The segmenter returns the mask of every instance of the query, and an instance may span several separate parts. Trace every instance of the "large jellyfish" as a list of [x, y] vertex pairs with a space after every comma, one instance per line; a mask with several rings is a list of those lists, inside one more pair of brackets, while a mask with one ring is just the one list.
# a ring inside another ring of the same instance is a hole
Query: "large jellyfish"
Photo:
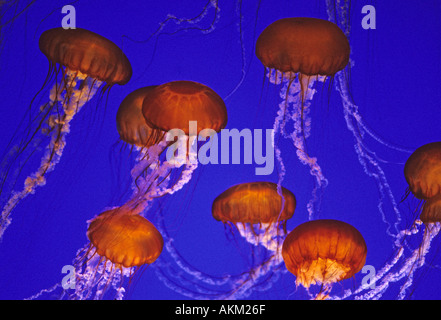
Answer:
[[139, 268], [152, 264], [160, 256], [163, 245], [163, 238], [154, 225], [142, 216], [117, 208], [102, 213], [90, 221], [87, 233], [90, 243], [80, 251], [74, 263], [75, 271], [75, 291], [69, 294], [70, 299], [87, 299], [91, 297], [102, 300], [112, 287], [116, 293], [115, 298], [119, 299], [123, 297], [125, 290], [124, 286], [126, 277], [131, 280]]
[[[322, 19], [300, 17], [302, 18], [286, 18], [275, 21], [263, 30], [256, 42], [256, 55], [268, 71], [268, 79], [275, 84], [285, 83], [279, 94], [283, 100], [279, 106], [273, 129], [278, 134], [293, 141], [297, 155], [301, 162], [310, 167], [310, 172], [315, 178], [315, 186], [313, 192], [313, 197], [308, 204], [308, 211], [311, 220], [319, 211], [322, 190], [327, 184], [327, 180], [317, 162], [316, 158], [309, 156], [305, 140], [310, 135], [310, 120], [308, 116], [310, 105], [315, 92], [313, 88], [316, 79], [324, 80], [328, 77], [332, 77], [348, 64], [350, 50], [349, 43], [345, 35], [339, 27], [333, 23]], [[280, 169], [279, 184], [282, 182], [285, 170], [280, 150], [276, 145], [276, 156], [279, 162]], [[288, 122], [292, 122], [293, 130], [289, 133]]]
[[0, 238], [11, 222], [11, 213], [21, 200], [34, 192], [38, 186], [43, 186], [46, 182], [46, 175], [55, 168], [61, 157], [66, 144], [66, 137], [70, 130], [70, 123], [86, 102], [91, 99], [99, 88], [104, 92], [116, 83], [122, 85], [128, 82], [132, 74], [132, 68], [126, 56], [119, 47], [109, 40], [93, 32], [81, 28], [73, 29], [53, 28], [42, 33], [39, 42], [40, 51], [49, 59], [49, 72], [44, 84], [49, 83], [54, 76], [55, 83], [50, 91], [49, 102], [41, 106], [35, 114], [29, 114], [30, 122], [26, 127], [23, 135], [16, 145], [10, 145], [10, 150], [2, 162], [2, 174], [0, 182], [0, 192], [4, 195], [8, 188], [14, 188], [24, 167], [18, 171], [14, 170], [14, 165], [24, 166], [29, 163], [35, 152], [39, 150], [41, 145], [46, 144], [37, 170], [27, 176], [24, 180], [24, 185], [22, 191], [13, 191], [6, 198], [2, 210], [0, 225]]
[[288, 235], [283, 243], [282, 254], [287, 269], [296, 276], [296, 285], [302, 284], [307, 290], [312, 285], [316, 284], [321, 285], [320, 291], [316, 298], [326, 298], [332, 288], [332, 284], [339, 281], [353, 277], [353, 275], [361, 270], [365, 263], [367, 251], [367, 247], [364, 238], [356, 228], [349, 224], [338, 220], [322, 219], [305, 222], [298, 226], [292, 231]]

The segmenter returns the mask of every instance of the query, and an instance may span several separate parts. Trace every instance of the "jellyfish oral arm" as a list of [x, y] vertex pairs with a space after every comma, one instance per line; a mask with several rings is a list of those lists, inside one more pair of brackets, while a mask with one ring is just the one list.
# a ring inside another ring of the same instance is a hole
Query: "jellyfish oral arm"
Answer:
[[[292, 141], [297, 150], [296, 154], [301, 163], [310, 167], [310, 174], [315, 177], [316, 182], [312, 195], [312, 199], [308, 202], [307, 207], [309, 214], [309, 220], [313, 219], [319, 210], [321, 195], [328, 182], [321, 169], [318, 163], [317, 158], [309, 156], [306, 150], [305, 141], [310, 135], [311, 125], [311, 120], [309, 116], [309, 109], [314, 95], [316, 91], [313, 87], [316, 80], [323, 81], [324, 77], [312, 77], [301, 75], [296, 77], [292, 73], [288, 75], [269, 71], [268, 78], [271, 83], [278, 84], [282, 81], [286, 82], [280, 92], [280, 96], [283, 100], [279, 105], [279, 109], [273, 127], [275, 134], [279, 133], [284, 137]], [[285, 171], [280, 149], [276, 145], [274, 146], [276, 158], [280, 167], [279, 185], [282, 183]], [[288, 121], [292, 121], [294, 129], [291, 133], [286, 131], [286, 125]]]
[[[77, 257], [74, 261], [76, 271], [75, 292], [69, 296], [70, 299], [83, 300], [93, 297], [95, 299], [101, 299], [110, 288], [114, 289], [116, 293], [115, 300], [122, 300], [124, 295], [125, 289], [122, 285], [124, 277], [130, 277], [134, 272], [134, 267], [128, 268], [121, 266], [117, 266], [98, 255], [94, 249], [91, 251], [87, 244], [86, 246], [78, 251]], [[84, 266], [83, 260], [84, 258], [88, 261]], [[83, 257], [83, 252], [87, 252], [87, 256]]]
[[[132, 214], [139, 214], [146, 210], [153, 199], [169, 194], [173, 194], [183, 188], [190, 180], [194, 171], [196, 170], [198, 163], [190, 160], [191, 154], [187, 160], [177, 162], [173, 160], [169, 161], [163, 161], [159, 158], [161, 154], [167, 146], [167, 141], [164, 140], [156, 145], [146, 148], [138, 148], [140, 153], [137, 158], [137, 162], [131, 172], [133, 181], [132, 185], [133, 193], [129, 201], [123, 206], [129, 206], [132, 210]], [[170, 182], [170, 177], [171, 171], [184, 165], [178, 181], [174, 182]]]
[[242, 237], [249, 243], [255, 246], [259, 246], [260, 245], [264, 247], [268, 250], [275, 253], [276, 258], [279, 263], [283, 262], [281, 255], [281, 250], [284, 238], [284, 232], [280, 228], [279, 223], [264, 223], [254, 226], [248, 223], [237, 223], [236, 225], [239, 232]]

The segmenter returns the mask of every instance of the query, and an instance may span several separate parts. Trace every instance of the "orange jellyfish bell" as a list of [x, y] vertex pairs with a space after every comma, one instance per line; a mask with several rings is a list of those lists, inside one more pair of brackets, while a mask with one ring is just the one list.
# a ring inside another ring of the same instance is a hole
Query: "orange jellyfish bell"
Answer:
[[152, 263], [158, 258], [162, 251], [163, 245], [163, 239], [161, 235], [154, 225], [145, 218], [139, 215], [134, 215], [114, 210], [109, 210], [99, 215], [90, 222], [87, 235], [97, 254], [109, 260], [114, 264], [128, 268]]
[[282, 211], [282, 198], [277, 191], [277, 184], [269, 182], [250, 182], [236, 185], [228, 189], [219, 195], [214, 201], [212, 207], [212, 214], [215, 219], [224, 223], [243, 224], [272, 224], [278, 222], [282, 222], [285, 230], [286, 221], [292, 217], [294, 213], [296, 205], [296, 200], [294, 194], [286, 188], [282, 187], [282, 192], [285, 202]]
[[433, 142], [420, 147], [410, 156], [406, 162], [404, 170], [405, 178], [409, 186], [409, 189], [416, 198], [425, 200], [420, 216], [420, 220], [427, 225], [429, 223], [441, 222], [441, 142]]
[[257, 39], [256, 48], [256, 55], [266, 68], [275, 69], [284, 73], [288, 72], [305, 74], [309, 76], [316, 75], [332, 76], [347, 65], [349, 60], [350, 48], [349, 43], [345, 35], [337, 25], [329, 21], [315, 18], [298, 17], [296, 18], [286, 18], [278, 20], [273, 23], [266, 28]]
[[405, 164], [404, 173], [406, 180], [409, 185], [410, 190], [416, 198], [423, 199], [428, 199], [436, 195], [441, 194], [441, 142], [433, 142], [419, 147], [408, 159]]
[[145, 118], [150, 127], [164, 131], [168, 131], [172, 129], [182, 129], [188, 136], [189, 132], [189, 121], [197, 121], [197, 131], [208, 128], [218, 132], [226, 126], [227, 120], [227, 112], [225, 104], [221, 97], [214, 91], [210, 88], [202, 84], [191, 81], [173, 81], [156, 87], [154, 90], [145, 97], [142, 110]]
[[309, 288], [311, 284], [319, 284], [328, 285], [351, 277], [362, 269], [365, 263], [367, 248], [364, 239], [358, 230], [349, 224], [338, 220], [324, 219], [309, 221], [300, 225], [288, 234], [283, 244], [282, 251], [282, 256], [287, 269], [296, 276], [296, 284], [302, 284], [305, 288]]
[[132, 73], [132, 69], [129, 60], [120, 48], [111, 41], [102, 36], [88, 30], [79, 28], [73, 29], [65, 29], [60, 27], [48, 30], [43, 33], [40, 38], [39, 43], [40, 50], [45, 54], [54, 68], [56, 64], [62, 65], [73, 71], [78, 71], [92, 78], [106, 82], [109, 86], [116, 83], [122, 85], [127, 83], [131, 77]]
[[144, 99], [156, 86], [147, 86], [136, 90], [127, 95], [119, 106], [116, 117], [117, 129], [121, 139], [122, 140], [127, 143], [141, 147], [148, 147], [161, 141], [162, 135], [148, 126], [142, 112], [142, 108]]

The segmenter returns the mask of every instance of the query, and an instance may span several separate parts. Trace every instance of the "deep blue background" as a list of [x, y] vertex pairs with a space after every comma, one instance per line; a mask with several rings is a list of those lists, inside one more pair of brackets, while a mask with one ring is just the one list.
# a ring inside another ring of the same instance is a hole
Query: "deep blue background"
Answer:
[[[254, 44], [259, 34], [268, 24], [283, 17], [304, 16], [327, 19], [325, 1], [262, 1], [257, 13], [257, 1], [241, 1], [241, 28], [237, 1], [221, 1], [217, 21], [212, 7], [195, 27], [206, 29], [215, 21], [213, 31], [204, 33], [185, 22], [177, 25], [171, 20], [158, 35], [157, 30], [168, 14], [181, 18], [198, 17], [206, 0], [174, 1], [78, 1], [73, 3], [77, 16], [77, 27], [89, 29], [112, 40], [124, 50], [133, 67], [133, 77], [127, 85], [112, 87], [107, 101], [91, 100], [74, 120], [62, 160], [48, 177], [47, 185], [21, 203], [12, 214], [13, 221], [0, 244], [0, 299], [23, 299], [62, 280], [62, 265], [70, 264], [78, 249], [87, 243], [86, 222], [108, 206], [121, 204], [117, 175], [128, 178], [127, 152], [121, 155], [119, 166], [113, 161], [118, 137], [115, 122], [117, 108], [126, 95], [139, 87], [183, 79], [201, 82], [213, 88], [225, 100], [228, 111], [228, 128], [272, 128], [280, 98], [271, 84], [262, 96], [263, 67], [254, 54]], [[350, 84], [354, 99], [366, 124], [385, 141], [412, 150], [423, 144], [440, 139], [441, 19], [441, 3], [437, 1], [366, 1], [351, 2], [351, 57], [354, 61]], [[365, 174], [354, 150], [354, 139], [344, 120], [341, 99], [336, 89], [325, 86], [316, 96], [311, 113], [312, 134], [308, 141], [311, 154], [317, 158], [330, 184], [325, 190], [320, 217], [338, 219], [351, 223], [364, 235], [368, 248], [367, 263], [379, 270], [395, 250], [377, 208], [379, 191], [373, 179]], [[263, 179], [255, 176], [253, 165], [208, 165], [199, 167], [192, 182], [182, 191], [165, 199], [167, 227], [181, 254], [192, 265], [209, 274], [247, 271], [247, 261], [237, 251], [236, 245], [226, 237], [223, 225], [211, 217], [211, 203], [218, 194], [233, 184]], [[28, 1], [19, 1], [6, 12], [3, 22], [16, 18], [3, 26], [0, 68], [0, 151], [4, 148], [37, 91], [41, 88], [48, 70], [47, 58], [38, 50], [38, 38], [43, 31], [61, 25], [61, 7], [68, 2], [42, 0], [34, 3], [21, 13]], [[290, 230], [308, 219], [306, 205], [311, 196], [312, 180], [306, 167], [300, 164], [290, 142], [281, 143], [287, 174], [283, 185], [295, 193], [298, 203], [296, 213], [287, 225]], [[411, 299], [441, 299], [440, 239], [435, 239], [429, 262], [418, 274]], [[410, 153], [394, 151], [368, 138], [369, 148], [385, 161], [381, 163], [396, 199], [401, 200], [407, 186], [403, 174], [404, 163]], [[147, 268], [137, 282], [130, 297], [134, 299], [176, 299], [185, 298], [166, 287], [157, 277], [153, 268]], [[268, 291], [253, 294], [250, 298], [267, 299], [306, 298], [303, 289], [295, 290], [295, 277], [286, 272]], [[361, 8], [367, 4], [375, 5], [377, 15], [377, 30], [363, 30]], [[411, 208], [414, 202], [409, 200], [399, 206], [402, 216], [401, 228], [412, 223]], [[358, 287], [363, 275], [357, 274], [354, 282], [345, 282], [345, 288]], [[395, 299], [397, 291], [396, 286], [382, 298]], [[46, 91], [41, 92], [38, 101], [44, 102]], [[275, 174], [266, 179], [277, 182]], [[149, 211], [148, 216], [162, 213]], [[230, 94], [240, 82], [238, 89]]]

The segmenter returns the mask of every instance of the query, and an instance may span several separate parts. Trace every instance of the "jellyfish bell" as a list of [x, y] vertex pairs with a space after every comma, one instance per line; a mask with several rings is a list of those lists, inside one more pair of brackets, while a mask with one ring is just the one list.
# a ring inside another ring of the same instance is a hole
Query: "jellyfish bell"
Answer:
[[145, 218], [139, 215], [135, 215], [125, 212], [119, 208], [116, 210], [112, 210], [106, 211], [90, 221], [87, 233], [89, 239], [97, 254], [118, 266], [129, 268], [153, 263], [159, 256], [162, 250], [163, 244], [163, 240], [161, 235], [154, 225]]
[[61, 27], [44, 31], [40, 37], [39, 44], [40, 50], [45, 54], [49, 61], [51, 67], [55, 72], [58, 66], [63, 66], [67, 69], [85, 74], [94, 79], [104, 82], [109, 86], [116, 84], [124, 85], [130, 80], [132, 73], [131, 65], [128, 59], [121, 49], [111, 41], [100, 35], [88, 30], [80, 28], [72, 29], [65, 29]]
[[409, 187], [408, 190], [413, 194], [415, 198], [422, 200], [422, 207], [417, 209], [419, 216], [419, 220], [427, 226], [436, 223], [441, 222], [440, 200], [441, 196], [441, 142], [433, 142], [424, 145], [416, 149], [406, 161], [404, 169], [404, 175]]
[[222, 193], [213, 201], [212, 208], [212, 213], [214, 218], [229, 226], [236, 226], [242, 236], [249, 242], [257, 246], [260, 244], [272, 251], [276, 251], [279, 246], [279, 237], [286, 233], [286, 221], [292, 217], [294, 213], [296, 205], [296, 200], [294, 194], [288, 189], [281, 187], [282, 196], [279, 195], [277, 184], [269, 182], [252, 182], [235, 185], [231, 187]]
[[282, 249], [282, 256], [287, 269], [296, 277], [296, 285], [300, 284], [308, 290], [311, 285], [320, 284], [326, 288], [325, 293], [330, 290], [330, 286], [334, 283], [352, 277], [361, 270], [365, 263], [367, 251], [367, 247], [363, 237], [356, 228], [349, 224], [341, 221], [328, 219], [320, 219], [306, 222], [298, 226], [288, 234], [284, 241]]
[[141, 148], [145, 147], [149, 147], [158, 143], [162, 140], [164, 134], [157, 130], [153, 130], [147, 123], [142, 112], [143, 102], [145, 98], [156, 86], [148, 86], [137, 89], [126, 96], [119, 106], [116, 117], [116, 126], [121, 140], [128, 144], [137, 146]]
[[306, 92], [310, 78], [320, 76], [331, 77], [336, 73], [344, 68], [348, 64], [350, 50], [349, 43], [345, 35], [337, 25], [329, 21], [315, 18], [297, 17], [277, 20], [264, 29], [258, 38], [256, 44], [256, 55], [265, 67], [271, 70], [282, 73], [284, 77], [292, 81], [294, 77], [298, 74], [302, 87], [302, 96], [306, 98]]
[[162, 252], [163, 244], [162, 236], [152, 223], [138, 214], [134, 214], [124, 206], [103, 212], [90, 221], [87, 233], [90, 243], [78, 255], [75, 263], [76, 277], [75, 291], [70, 298], [81, 299], [93, 298], [102, 299], [111, 288], [115, 290], [118, 298], [123, 298], [125, 277], [129, 279], [129, 283], [140, 268], [147, 266], [155, 262]]
[[301, 73], [305, 75], [322, 75], [331, 76], [346, 66], [349, 60], [349, 55], [350, 49], [348, 41], [341, 29], [335, 24], [329, 21], [315, 18], [298, 17], [296, 18], [286, 18], [278, 20], [269, 25], [261, 34], [257, 40], [256, 47], [256, 55], [267, 68], [275, 69], [281, 72], [286, 72]]
[[221, 97], [212, 89], [207, 86], [197, 82], [191, 81], [182, 80], [165, 83], [159, 86], [150, 94], [145, 98], [142, 111], [147, 122], [151, 127], [165, 131], [176, 129], [180, 129], [189, 135], [189, 121], [197, 121], [197, 132], [207, 128], [211, 129], [217, 132], [226, 127], [227, 119], [227, 112], [225, 104]]
[[138, 89], [127, 95], [120, 105], [117, 114], [117, 129], [121, 139], [126, 142], [141, 147], [148, 147], [159, 143], [168, 131], [177, 129], [182, 131], [187, 135], [191, 134], [190, 122], [197, 122], [196, 134], [205, 128], [218, 132], [226, 126], [227, 114], [225, 104], [218, 94], [210, 88], [200, 83], [189, 81], [174, 81], [157, 86], [149, 86]]
[[441, 142], [432, 142], [424, 145], [415, 150], [407, 160], [404, 169], [404, 174], [410, 190], [415, 197], [419, 199], [428, 199], [436, 195], [441, 194]]
[[182, 80], [165, 83], [158, 86], [144, 98], [142, 110], [147, 124], [156, 131], [167, 133], [165, 137], [168, 142], [175, 142], [170, 144], [167, 153], [167, 157], [170, 163], [174, 162], [178, 167], [189, 161], [193, 163], [197, 162], [198, 146], [200, 135], [204, 135], [205, 139], [215, 134], [225, 127], [228, 119], [226, 107], [224, 102], [220, 96], [212, 89], [205, 85], [194, 81]]
[[[43, 32], [39, 40], [39, 47], [41, 51], [49, 60], [49, 72], [43, 86], [44, 88], [55, 74], [55, 83], [50, 90], [49, 101], [43, 105], [30, 116], [31, 122], [25, 129], [23, 135], [3, 160], [4, 168], [1, 179], [0, 190], [3, 194], [7, 180], [15, 181], [12, 187], [13, 189], [18, 177], [22, 170], [13, 170], [13, 165], [17, 163], [32, 163], [29, 158], [35, 159], [39, 154], [31, 147], [41, 145], [43, 140], [47, 140], [47, 145], [43, 152], [38, 169], [24, 178], [24, 188], [20, 191], [12, 191], [6, 200], [2, 210], [0, 238], [11, 221], [10, 216], [12, 211], [21, 200], [33, 193], [38, 186], [43, 186], [46, 182], [46, 174], [54, 169], [56, 164], [60, 161], [66, 142], [66, 136], [70, 130], [70, 122], [86, 103], [90, 101], [100, 87], [102, 87], [101, 94], [116, 83], [122, 85], [128, 82], [132, 74], [132, 69], [129, 61], [121, 49], [109, 40], [93, 32], [81, 28], [73, 29], [54, 28]], [[58, 76], [61, 71], [61, 80]]]
[[[278, 193], [276, 184], [269, 182], [251, 182], [236, 185], [229, 188], [220, 194], [214, 201], [212, 207], [212, 212], [215, 219], [224, 223], [248, 223], [252, 224], [269, 223], [275, 223], [279, 222], [283, 224], [292, 217], [296, 206], [296, 200], [294, 194], [289, 190], [283, 187], [282, 188], [283, 199]], [[282, 211], [282, 202], [284, 198], [284, 203]]]

